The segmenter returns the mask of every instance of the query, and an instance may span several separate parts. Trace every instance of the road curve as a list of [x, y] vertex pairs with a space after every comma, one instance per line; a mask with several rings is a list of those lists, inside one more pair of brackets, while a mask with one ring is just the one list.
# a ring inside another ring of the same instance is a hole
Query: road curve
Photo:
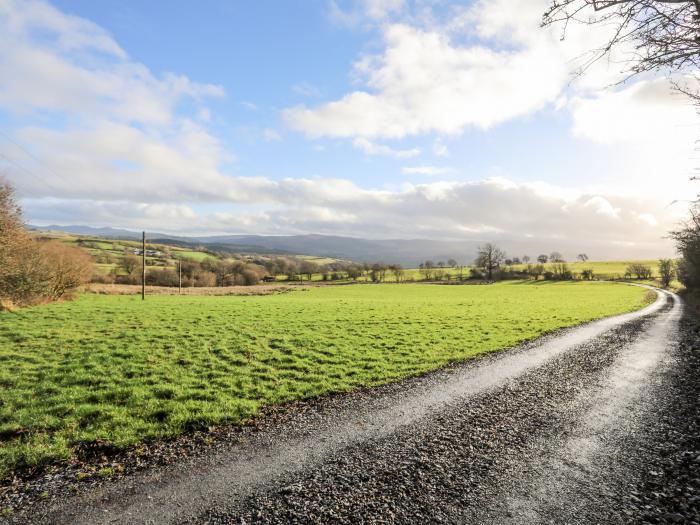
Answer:
[[[130, 476], [76, 496], [43, 504], [17, 520], [47, 523], [313, 523], [411, 523], [415, 522], [496, 523], [601, 522], [596, 505], [608, 505], [619, 484], [634, 478], [640, 461], [617, 460], [620, 447], [642, 436], [654, 391], [663, 388], [664, 370], [673, 366], [672, 355], [683, 307], [677, 296], [659, 290], [656, 302], [642, 310], [567, 329], [520, 346], [417, 378], [364, 392], [336, 397], [252, 434], [244, 441], [230, 444], [203, 457], [183, 459], [180, 463]], [[606, 516], [606, 521], [614, 524], [616, 516]]]

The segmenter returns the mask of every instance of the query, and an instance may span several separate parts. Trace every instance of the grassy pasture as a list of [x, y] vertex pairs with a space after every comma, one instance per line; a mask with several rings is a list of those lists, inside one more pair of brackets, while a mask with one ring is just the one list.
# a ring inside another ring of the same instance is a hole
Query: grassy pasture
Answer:
[[69, 457], [76, 446], [100, 440], [124, 447], [146, 439], [165, 438], [209, 425], [244, 421], [266, 405], [347, 390], [363, 385], [376, 385], [425, 372], [450, 362], [507, 347], [558, 328], [642, 307], [646, 290], [616, 283], [506, 283], [489, 286], [369, 285], [312, 288], [279, 295], [239, 297], [177, 296], [150, 297], [145, 303], [132, 296], [86, 295], [75, 301], [26, 309], [15, 313], [0, 313], [0, 478], [18, 467], [43, 464]]
[[[658, 277], [658, 260], [625, 260], [623, 261], [590, 261], [582, 262], [578, 261], [572, 262], [567, 262], [569, 269], [576, 274], [580, 274], [582, 270], [588, 269], [592, 269], [595, 277], [606, 279], [623, 279], [628, 265], [636, 263], [640, 263], [648, 266], [652, 269], [654, 277]], [[525, 269], [527, 265], [514, 265], [513, 268], [518, 269]], [[549, 270], [552, 264], [545, 264], [545, 270]]]

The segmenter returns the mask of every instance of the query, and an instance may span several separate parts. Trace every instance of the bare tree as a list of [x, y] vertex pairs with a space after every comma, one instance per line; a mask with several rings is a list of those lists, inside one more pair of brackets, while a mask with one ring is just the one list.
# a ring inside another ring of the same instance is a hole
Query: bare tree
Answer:
[[537, 257], [537, 261], [541, 264], [545, 264], [548, 262], [549, 258], [546, 254], [542, 254]]
[[[650, 71], [679, 72], [698, 69], [700, 65], [700, 0], [552, 0], [549, 9], [543, 14], [543, 26], [562, 25], [562, 39], [566, 38], [567, 27], [573, 22], [589, 25], [605, 25], [615, 28], [609, 40], [590, 52], [582, 62], [581, 73], [601, 58], [608, 56], [619, 48], [624, 51], [628, 76]], [[697, 92], [678, 86], [679, 90], [691, 96], [697, 104], [700, 100]]]
[[141, 258], [131, 253], [127, 253], [122, 257], [121, 265], [127, 275], [130, 275], [138, 269], [141, 265]]
[[528, 264], [531, 260], [530, 256], [526, 255], [523, 255], [522, 257], [522, 261], [524, 264]]
[[647, 265], [640, 263], [632, 263], [627, 266], [626, 270], [625, 275], [630, 277], [634, 276], [638, 279], [642, 280], [646, 280], [651, 279], [653, 273], [651, 268]]
[[299, 273], [306, 276], [309, 282], [313, 279], [313, 274], [317, 272], [319, 268], [317, 264], [310, 261], [302, 260], [299, 266]]
[[489, 280], [493, 280], [493, 272], [499, 268], [503, 262], [506, 256], [504, 251], [503, 251], [492, 243], [487, 243], [478, 247], [478, 254], [474, 264], [479, 268], [483, 268], [486, 273]]
[[431, 280], [434, 274], [434, 270], [435, 266], [432, 261], [429, 260], [419, 265], [419, 271], [423, 276], [424, 280]]
[[584, 253], [580, 253], [579, 255], [578, 253], [577, 259], [581, 261], [581, 262], [585, 262], [589, 259], [588, 255]]
[[405, 272], [401, 264], [394, 264], [388, 266], [389, 271], [393, 274], [396, 282], [399, 283], [403, 281], [405, 274]]
[[457, 276], [458, 280], [463, 281], [465, 276], [465, 272], [466, 266], [462, 264], [458, 264], [456, 267], [457, 271]]
[[552, 263], [563, 262], [564, 262], [564, 258], [563, 258], [562, 254], [556, 251], [554, 251], [550, 254], [549, 258]]

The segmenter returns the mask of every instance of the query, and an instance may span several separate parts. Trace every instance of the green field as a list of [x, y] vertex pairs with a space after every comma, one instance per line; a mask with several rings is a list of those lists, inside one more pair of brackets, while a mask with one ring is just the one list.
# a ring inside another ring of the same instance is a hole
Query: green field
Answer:
[[[639, 263], [649, 266], [652, 270], [654, 277], [658, 277], [658, 260], [626, 260], [624, 261], [605, 261], [567, 262], [569, 269], [576, 274], [580, 274], [582, 270], [588, 269], [592, 269], [595, 277], [603, 279], [620, 279], [624, 278], [627, 268], [630, 264]], [[525, 269], [526, 265], [514, 265], [513, 268], [520, 270]], [[551, 264], [545, 264], [545, 270], [551, 269]]]
[[507, 283], [488, 286], [368, 285], [316, 288], [275, 295], [239, 297], [173, 296], [150, 297], [145, 303], [134, 297], [86, 295], [73, 302], [30, 308], [0, 315], [0, 478], [16, 467], [42, 464], [69, 457], [75, 445], [101, 440], [123, 447], [146, 439], [161, 438], [223, 422], [239, 422], [255, 414], [262, 406], [382, 383], [425, 372], [445, 364], [509, 346], [564, 326], [642, 307], [647, 290], [614, 283]]

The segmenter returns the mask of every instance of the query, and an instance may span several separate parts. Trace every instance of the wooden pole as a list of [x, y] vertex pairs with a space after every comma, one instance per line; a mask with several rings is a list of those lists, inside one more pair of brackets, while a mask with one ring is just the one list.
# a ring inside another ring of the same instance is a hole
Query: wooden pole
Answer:
[[180, 260], [178, 261], [179, 271], [179, 294], [181, 294], [182, 290], [182, 261]]
[[142, 236], [142, 300], [145, 300], [145, 294], [146, 272], [146, 235], [144, 230]]

